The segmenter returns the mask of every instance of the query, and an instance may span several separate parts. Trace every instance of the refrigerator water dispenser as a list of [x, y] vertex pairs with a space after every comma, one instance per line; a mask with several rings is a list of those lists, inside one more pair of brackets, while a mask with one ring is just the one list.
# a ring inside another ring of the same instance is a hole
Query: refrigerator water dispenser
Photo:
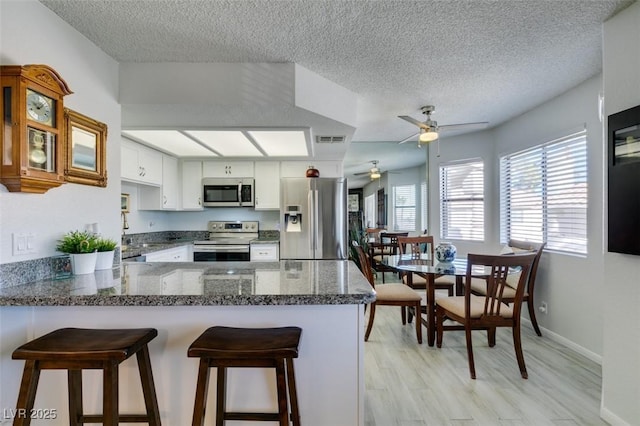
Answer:
[[301, 211], [301, 206], [295, 205], [290, 205], [286, 207], [284, 215], [285, 219], [285, 232], [301, 232], [301, 222], [302, 218]]

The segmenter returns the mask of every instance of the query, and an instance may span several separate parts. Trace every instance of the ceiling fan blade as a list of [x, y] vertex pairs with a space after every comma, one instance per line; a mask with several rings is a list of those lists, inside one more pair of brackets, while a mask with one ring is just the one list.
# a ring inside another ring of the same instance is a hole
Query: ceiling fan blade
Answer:
[[366, 172], [362, 172], [352, 174], [355, 176], [361, 176], [368, 175], [372, 172], [368, 171]]
[[415, 140], [416, 140], [417, 136], [418, 137], [420, 133], [418, 132], [400, 141], [399, 144], [401, 144]]
[[409, 116], [398, 116], [398, 117], [415, 125], [426, 130], [430, 129], [429, 128], [429, 126], [424, 123], [417, 120]]
[[468, 131], [475, 130], [479, 130], [483, 129], [487, 127], [489, 123], [487, 122], [475, 122], [471, 123], [466, 123], [446, 125], [438, 125], [438, 131], [443, 131], [443, 132], [463, 130]]

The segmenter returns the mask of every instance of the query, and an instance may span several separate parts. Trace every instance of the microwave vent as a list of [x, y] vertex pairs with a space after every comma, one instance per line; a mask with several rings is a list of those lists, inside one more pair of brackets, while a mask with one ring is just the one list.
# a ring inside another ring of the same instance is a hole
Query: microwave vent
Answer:
[[316, 143], [320, 144], [333, 143], [344, 143], [346, 137], [344, 136], [316, 136]]

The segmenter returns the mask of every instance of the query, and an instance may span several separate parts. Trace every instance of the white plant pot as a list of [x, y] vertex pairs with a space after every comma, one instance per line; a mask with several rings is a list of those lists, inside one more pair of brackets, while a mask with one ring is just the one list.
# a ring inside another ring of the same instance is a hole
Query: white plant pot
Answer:
[[96, 263], [95, 270], [104, 270], [113, 268], [114, 256], [114, 250], [111, 251], [101, 252], [97, 252], [97, 258]]
[[92, 253], [70, 254], [71, 263], [73, 275], [89, 274], [94, 272], [95, 270], [97, 258], [97, 251]]

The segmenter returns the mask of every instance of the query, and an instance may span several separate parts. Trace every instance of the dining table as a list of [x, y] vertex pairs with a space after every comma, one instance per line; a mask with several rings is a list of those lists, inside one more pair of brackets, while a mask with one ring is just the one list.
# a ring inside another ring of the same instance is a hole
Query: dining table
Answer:
[[[467, 258], [458, 258], [449, 263], [440, 262], [430, 257], [428, 253], [423, 253], [418, 256], [413, 254], [392, 255], [384, 256], [381, 262], [386, 266], [400, 273], [413, 273], [426, 279], [426, 320], [422, 320], [427, 328], [427, 341], [429, 346], [433, 346], [435, 342], [436, 330], [435, 301], [435, 279], [440, 276], [447, 275], [456, 277], [455, 294], [458, 296], [463, 295], [464, 287], [464, 278], [467, 272]], [[472, 270], [472, 276], [477, 277], [487, 277], [491, 271], [481, 266]], [[416, 317], [421, 317], [420, 313], [416, 313]]]

